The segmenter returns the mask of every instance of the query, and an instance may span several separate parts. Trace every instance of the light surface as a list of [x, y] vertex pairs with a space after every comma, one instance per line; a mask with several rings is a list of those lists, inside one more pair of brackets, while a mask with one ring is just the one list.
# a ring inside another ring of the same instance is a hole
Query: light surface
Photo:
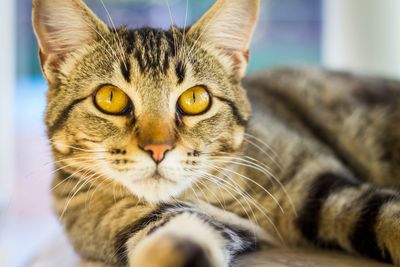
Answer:
[[335, 69], [346, 70], [368, 75], [380, 75], [395, 78], [400, 78], [400, 1], [394, 0], [325, 0], [323, 7], [323, 62], [325, 66]]
[[0, 100], [0, 213], [0, 217], [2, 214], [2, 207], [8, 203], [11, 193], [14, 174], [14, 148], [13, 113], [13, 109], [15, 77], [14, 36], [14, 0], [0, 0], [0, 15], [1, 19], [0, 28], [0, 34], [1, 38], [0, 47], [0, 68], [1, 80], [0, 91], [1, 95]]
[[[335, 253], [323, 251], [278, 249], [268, 249], [268, 250], [244, 256], [239, 259], [238, 266], [247, 267], [389, 267], [392, 265], [383, 264], [363, 258], [358, 258], [341, 253]], [[80, 262], [78, 258], [66, 240], [62, 235], [51, 241], [38, 257], [29, 267], [111, 267], [96, 263], [86, 262]]]

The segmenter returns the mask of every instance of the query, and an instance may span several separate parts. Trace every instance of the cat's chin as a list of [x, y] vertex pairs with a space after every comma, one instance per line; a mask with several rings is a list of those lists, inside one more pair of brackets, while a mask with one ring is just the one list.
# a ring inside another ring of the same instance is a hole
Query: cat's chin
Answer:
[[170, 200], [175, 197], [179, 196], [189, 185], [185, 183], [179, 183], [170, 179], [163, 177], [157, 174], [152, 177], [144, 179], [136, 180], [129, 182], [124, 183], [127, 188], [131, 192], [136, 196], [150, 203], [156, 203], [165, 202]]

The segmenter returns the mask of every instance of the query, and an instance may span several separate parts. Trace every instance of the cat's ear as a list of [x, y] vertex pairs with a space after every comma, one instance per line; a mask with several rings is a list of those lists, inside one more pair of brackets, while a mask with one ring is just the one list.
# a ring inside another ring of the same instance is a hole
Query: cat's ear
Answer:
[[40, 57], [42, 68], [49, 62], [53, 64], [57, 64], [61, 62], [66, 54], [92, 42], [101, 34], [105, 34], [108, 30], [107, 26], [80, 0], [33, 0], [32, 18], [34, 30], [39, 43], [40, 53]]
[[249, 46], [251, 39], [258, 17], [260, 4], [260, 0], [218, 0], [202, 18], [191, 27], [190, 32], [197, 35], [204, 41], [208, 42], [230, 58], [231, 67], [236, 77], [242, 79], [245, 74], [249, 58]]

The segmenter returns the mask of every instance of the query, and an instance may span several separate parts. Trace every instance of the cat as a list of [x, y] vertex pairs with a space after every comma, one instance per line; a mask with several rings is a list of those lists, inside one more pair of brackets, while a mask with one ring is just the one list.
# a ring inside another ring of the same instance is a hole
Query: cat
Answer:
[[314, 68], [276, 68], [245, 78], [249, 55], [249, 45], [259, 13], [260, 0], [219, 0], [193, 25], [183, 29], [173, 26], [168, 30], [145, 27], [137, 29], [108, 27], [80, 0], [33, 0], [33, 24], [39, 45], [41, 66], [48, 83], [47, 107], [45, 121], [56, 168], [52, 190], [54, 208], [75, 250], [84, 258], [116, 266], [153, 267], [231, 267], [238, 255], [271, 246], [311, 246], [340, 250], [400, 265], [400, 129], [397, 124], [400, 118], [400, 82], [364, 77]]

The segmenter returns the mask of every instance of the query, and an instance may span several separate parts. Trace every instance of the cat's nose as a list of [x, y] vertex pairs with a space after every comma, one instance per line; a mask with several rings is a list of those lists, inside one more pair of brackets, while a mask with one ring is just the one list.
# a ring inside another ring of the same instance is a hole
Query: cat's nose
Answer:
[[150, 153], [153, 160], [158, 164], [164, 159], [167, 152], [173, 149], [173, 146], [169, 144], [165, 143], [166, 144], [149, 144], [142, 147], [143, 150], [148, 152]]

